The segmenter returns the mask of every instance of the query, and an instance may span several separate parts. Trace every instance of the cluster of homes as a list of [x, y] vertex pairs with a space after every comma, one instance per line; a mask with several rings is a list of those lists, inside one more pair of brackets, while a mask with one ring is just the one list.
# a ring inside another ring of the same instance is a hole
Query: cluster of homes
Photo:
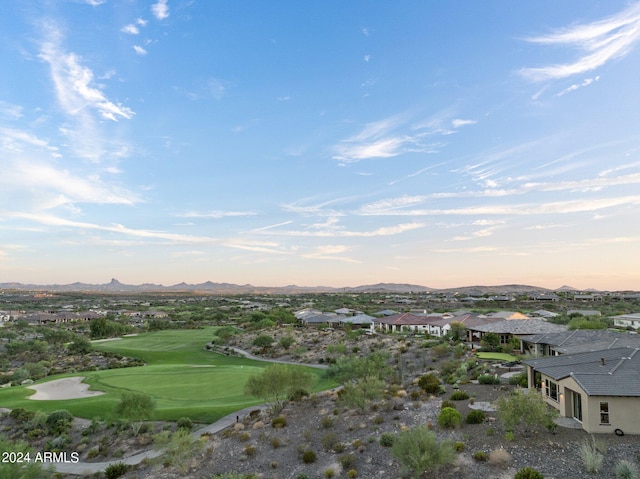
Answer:
[[[466, 340], [472, 345], [482, 340], [483, 334], [494, 333], [500, 337], [500, 343], [507, 344], [515, 337], [519, 343], [519, 353], [532, 358], [523, 361], [527, 376], [529, 389], [540, 393], [548, 404], [558, 410], [561, 416], [574, 420], [588, 433], [640, 434], [640, 335], [627, 331], [595, 330], [567, 330], [566, 326], [547, 322], [550, 312], [541, 310], [529, 315], [513, 312], [501, 312], [489, 314], [478, 314], [466, 312], [438, 314], [414, 313], [398, 313], [394, 311], [380, 311], [374, 318], [357, 311], [345, 309], [327, 313], [307, 309], [295, 313], [298, 320], [306, 326], [323, 325], [331, 327], [344, 327], [365, 328], [370, 332], [411, 332], [443, 337], [450, 332], [454, 323], [461, 325], [466, 333]], [[640, 329], [640, 313], [616, 316], [613, 323], [620, 328]], [[579, 312], [585, 316], [596, 315], [587, 310]]]

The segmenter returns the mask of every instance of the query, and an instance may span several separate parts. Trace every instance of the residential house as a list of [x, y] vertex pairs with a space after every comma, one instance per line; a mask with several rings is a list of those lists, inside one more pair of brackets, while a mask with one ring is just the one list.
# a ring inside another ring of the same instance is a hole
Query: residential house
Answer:
[[527, 370], [528, 384], [529, 390], [539, 390], [546, 402], [558, 410], [561, 416], [575, 419], [587, 433], [640, 434], [640, 353], [638, 348], [615, 348], [522, 361]]
[[629, 314], [619, 315], [613, 317], [613, 322], [615, 327], [624, 328], [631, 328], [637, 331], [640, 327], [640, 313], [633, 313]]
[[522, 351], [537, 357], [546, 356], [551, 356], [563, 354], [570, 354], [623, 347], [640, 348], [640, 336], [638, 335], [606, 330], [585, 330], [578, 329], [561, 332], [539, 334], [522, 338]]
[[566, 331], [568, 326], [545, 322], [539, 319], [532, 318], [530, 319], [514, 319], [497, 321], [486, 324], [474, 325], [467, 325], [468, 337], [468, 341], [481, 341], [484, 335], [491, 333], [497, 334], [500, 338], [500, 344], [507, 344], [514, 337], [520, 339], [524, 337], [539, 334]]

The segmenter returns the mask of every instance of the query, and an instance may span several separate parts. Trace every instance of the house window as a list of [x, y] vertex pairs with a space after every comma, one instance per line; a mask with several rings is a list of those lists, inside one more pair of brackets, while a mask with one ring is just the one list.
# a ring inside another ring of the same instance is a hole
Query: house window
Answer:
[[609, 406], [608, 402], [600, 402], [600, 424], [606, 425], [610, 424], [609, 415]]
[[545, 392], [547, 397], [555, 401], [558, 401], [558, 387], [556, 383], [547, 379], [546, 381], [545, 379]]

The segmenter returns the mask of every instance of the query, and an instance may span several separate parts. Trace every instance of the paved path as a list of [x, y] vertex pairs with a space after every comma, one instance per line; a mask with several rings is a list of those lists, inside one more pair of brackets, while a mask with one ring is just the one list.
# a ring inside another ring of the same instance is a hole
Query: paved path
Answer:
[[[75, 464], [71, 463], [57, 463], [53, 464], [55, 472], [76, 475], [92, 475], [98, 472], [103, 472], [109, 465], [121, 462], [130, 465], [135, 465], [140, 463], [146, 459], [153, 459], [162, 455], [165, 453], [165, 449], [152, 449], [134, 455], [111, 461], [89, 463], [79, 462]], [[191, 433], [192, 438], [197, 439], [204, 434], [215, 434], [229, 427], [253, 411], [266, 409], [266, 405], [259, 405], [245, 408], [230, 414], [209, 425], [203, 427]]]
[[[130, 465], [135, 465], [140, 463], [146, 459], [153, 459], [162, 455], [165, 453], [165, 449], [153, 449], [113, 461], [87, 463], [83, 462], [74, 463], [57, 463], [53, 464], [54, 472], [76, 475], [92, 475], [98, 472], [103, 472], [110, 464], [123, 463]], [[237, 422], [238, 418], [242, 419], [252, 411], [259, 410], [264, 410], [269, 406], [265, 405], [256, 405], [239, 410], [228, 415], [211, 424], [192, 432], [191, 436], [197, 439], [204, 434], [215, 434], [231, 426]], [[246, 351], [235, 347], [229, 347], [236, 353], [254, 360], [285, 364], [300, 365], [322, 369], [326, 369], [327, 365], [299, 363], [285, 360], [275, 360], [257, 357]]]

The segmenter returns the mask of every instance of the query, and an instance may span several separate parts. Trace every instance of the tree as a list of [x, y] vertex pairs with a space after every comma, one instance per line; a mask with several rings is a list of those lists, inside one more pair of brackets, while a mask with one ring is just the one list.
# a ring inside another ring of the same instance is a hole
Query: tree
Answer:
[[122, 395], [120, 401], [116, 407], [116, 414], [130, 422], [134, 435], [137, 436], [144, 421], [152, 418], [156, 407], [156, 401], [150, 396], [141, 392], [129, 391], [125, 391]]
[[457, 322], [451, 322], [450, 325], [451, 328], [449, 333], [452, 340], [459, 341], [464, 339], [466, 335], [466, 329], [463, 323]]
[[77, 336], [68, 346], [68, 350], [70, 354], [74, 354], [83, 355], [87, 354], [91, 351], [92, 347], [91, 343], [86, 337], [82, 336]]
[[246, 394], [260, 398], [271, 404], [271, 409], [274, 414], [278, 414], [284, 407], [289, 397], [299, 390], [308, 390], [312, 386], [313, 380], [313, 376], [302, 368], [297, 366], [276, 363], [268, 366], [260, 373], [249, 377], [245, 387]]
[[449, 464], [454, 460], [455, 452], [452, 443], [448, 441], [439, 442], [436, 437], [435, 433], [431, 431], [425, 426], [419, 426], [399, 433], [395, 439], [391, 450], [393, 455], [402, 463], [403, 467], [411, 472], [414, 479], [420, 477], [428, 470], [437, 477], [437, 473], [439, 468], [444, 465]]
[[253, 345], [261, 348], [265, 350], [271, 346], [274, 341], [275, 341], [273, 337], [270, 336], [265, 334], [261, 334], [254, 339], [252, 343]]
[[550, 430], [554, 428], [555, 423], [554, 420], [559, 414], [557, 410], [548, 406], [540, 394], [534, 391], [529, 391], [521, 389], [516, 389], [511, 395], [499, 397], [498, 403], [497, 416], [501, 420], [508, 431], [515, 431], [519, 426], [525, 435], [537, 427], [545, 427]]
[[500, 337], [495, 333], [488, 333], [483, 335], [481, 341], [480, 341], [482, 348], [488, 351], [495, 351], [499, 349], [500, 345]]

